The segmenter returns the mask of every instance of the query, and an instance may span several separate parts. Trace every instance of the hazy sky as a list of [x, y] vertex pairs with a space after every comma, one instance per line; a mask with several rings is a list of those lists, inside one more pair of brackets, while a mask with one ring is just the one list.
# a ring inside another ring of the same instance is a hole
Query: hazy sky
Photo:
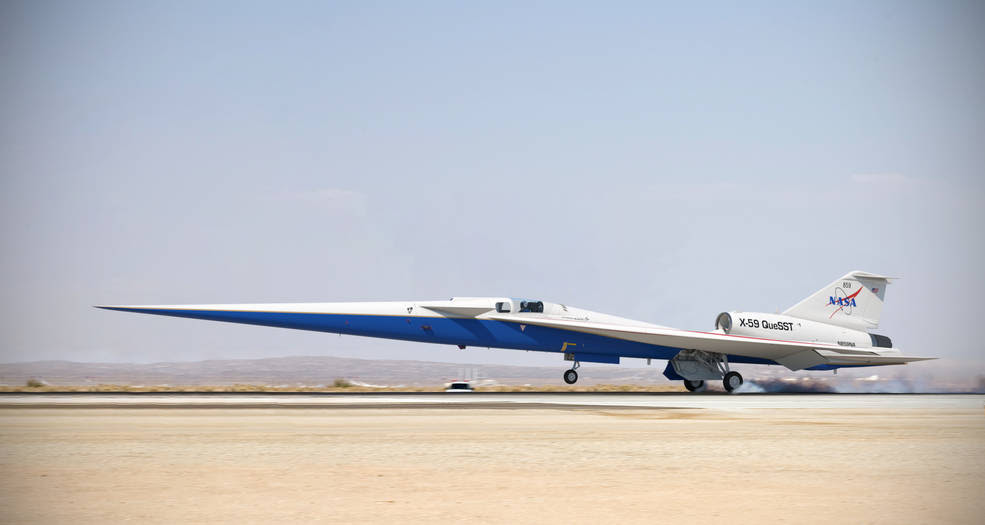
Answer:
[[981, 330], [985, 259], [985, 5], [980, 2], [595, 2], [7, 2], [0, 3], [0, 263], [5, 291], [0, 311], [0, 361], [58, 359], [144, 362], [312, 354], [563, 365], [558, 355], [451, 348], [94, 310], [92, 304], [122, 304], [439, 299], [461, 294], [537, 297], [682, 328], [711, 328], [717, 312], [732, 309], [773, 312], [791, 305], [852, 268], [903, 277], [889, 288], [881, 331], [910, 354], [940, 356], [985, 371]]

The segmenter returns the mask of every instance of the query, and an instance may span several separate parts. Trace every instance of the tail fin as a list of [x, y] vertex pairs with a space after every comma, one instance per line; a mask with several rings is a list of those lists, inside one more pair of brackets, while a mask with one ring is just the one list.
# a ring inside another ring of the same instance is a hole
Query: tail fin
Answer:
[[835, 281], [783, 312], [785, 315], [854, 329], [865, 330], [878, 327], [885, 296], [885, 290], [890, 281], [889, 277], [858, 271], [853, 271]]

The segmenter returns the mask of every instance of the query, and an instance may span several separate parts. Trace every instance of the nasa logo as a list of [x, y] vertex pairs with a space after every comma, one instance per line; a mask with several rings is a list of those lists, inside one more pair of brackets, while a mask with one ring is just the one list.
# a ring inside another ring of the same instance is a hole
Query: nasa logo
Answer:
[[842, 306], [850, 306], [854, 307], [858, 305], [855, 302], [854, 298], [848, 299], [850, 298], [841, 298], [829, 297], [829, 305], [834, 305], [836, 304]]
[[846, 315], [851, 315], [853, 311], [853, 308], [858, 307], [855, 299], [859, 294], [863, 288], [860, 288], [849, 296], [842, 287], [836, 287], [834, 296], [829, 296], [829, 303], [825, 306], [835, 306], [839, 307], [833, 311], [829, 317], [830, 320], [837, 312], [842, 312]]

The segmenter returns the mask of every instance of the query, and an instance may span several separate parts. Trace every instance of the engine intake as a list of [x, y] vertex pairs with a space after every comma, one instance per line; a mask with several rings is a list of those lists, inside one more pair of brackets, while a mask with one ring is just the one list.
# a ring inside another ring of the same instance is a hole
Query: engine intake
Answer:
[[731, 332], [732, 326], [732, 318], [729, 312], [721, 312], [717, 317], [715, 323], [715, 328], [720, 329], [727, 334]]

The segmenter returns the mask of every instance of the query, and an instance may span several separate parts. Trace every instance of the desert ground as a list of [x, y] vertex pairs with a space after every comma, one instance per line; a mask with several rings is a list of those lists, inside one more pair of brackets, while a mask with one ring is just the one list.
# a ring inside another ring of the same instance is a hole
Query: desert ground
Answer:
[[508, 523], [981, 523], [985, 512], [985, 396], [609, 396], [570, 394], [516, 399], [490, 394], [471, 398], [429, 397], [352, 401], [340, 396], [324, 402], [226, 404], [216, 397], [188, 408], [177, 402], [128, 405], [125, 399], [105, 406], [84, 397], [64, 406], [54, 399], [0, 400], [0, 519], [5, 523], [350, 522], [421, 523], [459, 522]]

